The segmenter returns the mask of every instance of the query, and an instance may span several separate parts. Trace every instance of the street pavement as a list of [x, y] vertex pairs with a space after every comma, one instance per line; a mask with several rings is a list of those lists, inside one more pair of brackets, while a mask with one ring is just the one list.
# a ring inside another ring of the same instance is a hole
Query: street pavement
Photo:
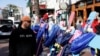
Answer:
[[0, 56], [8, 56], [9, 51], [8, 48], [9, 43], [9, 39], [0, 39]]

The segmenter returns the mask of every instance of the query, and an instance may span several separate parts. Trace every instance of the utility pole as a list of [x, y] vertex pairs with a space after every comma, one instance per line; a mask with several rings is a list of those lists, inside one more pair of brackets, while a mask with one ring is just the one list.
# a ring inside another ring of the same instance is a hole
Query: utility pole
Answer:
[[36, 16], [39, 17], [39, 0], [34, 0], [35, 12]]
[[35, 24], [38, 24], [40, 19], [39, 16], [39, 10], [40, 12], [39, 7], [39, 0], [34, 0], [34, 4], [35, 16], [35, 22], [34, 20]]
[[71, 0], [69, 0], [69, 9], [68, 13], [72, 12], [71, 11]]
[[29, 5], [28, 3], [30, 11], [30, 16], [32, 19], [33, 15], [32, 6], [32, 1], [30, 0], [28, 1]]

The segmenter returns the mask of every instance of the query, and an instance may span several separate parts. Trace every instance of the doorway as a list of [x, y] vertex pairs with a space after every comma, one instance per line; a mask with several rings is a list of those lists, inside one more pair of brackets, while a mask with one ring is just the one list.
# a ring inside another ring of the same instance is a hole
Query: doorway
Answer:
[[79, 10], [78, 13], [78, 18], [80, 15], [83, 19], [84, 14], [83, 16], [83, 10]]
[[88, 19], [90, 12], [91, 14], [92, 9], [90, 8], [88, 8], [87, 11], [87, 17]]
[[[97, 12], [100, 13], [100, 11], [100, 7], [95, 7], [95, 11]], [[99, 13], [99, 17], [100, 17], [100, 15]]]

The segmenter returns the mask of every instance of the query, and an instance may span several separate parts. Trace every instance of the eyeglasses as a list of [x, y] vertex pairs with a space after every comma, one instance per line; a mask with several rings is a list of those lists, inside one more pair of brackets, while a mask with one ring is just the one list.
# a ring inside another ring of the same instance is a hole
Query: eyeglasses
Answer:
[[31, 23], [31, 21], [23, 21], [26, 22]]
[[31, 23], [31, 21], [26, 21], [29, 23]]

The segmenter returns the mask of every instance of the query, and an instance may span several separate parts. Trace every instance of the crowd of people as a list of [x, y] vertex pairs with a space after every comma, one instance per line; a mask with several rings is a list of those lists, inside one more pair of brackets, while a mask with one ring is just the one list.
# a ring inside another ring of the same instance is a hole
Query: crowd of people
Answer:
[[[69, 55], [74, 56], [78, 54], [78, 56], [92, 56], [96, 55], [99, 56], [100, 54], [100, 46], [97, 48], [93, 47], [89, 44], [92, 40], [96, 38], [97, 37], [95, 36], [100, 37], [100, 22], [99, 13], [94, 11], [92, 12], [91, 12], [87, 20], [85, 21], [84, 22], [81, 16], [77, 17], [77, 20], [76, 25], [72, 25], [66, 26], [65, 20], [62, 17], [62, 20], [58, 23], [60, 24], [56, 24], [55, 21], [56, 20], [52, 17], [48, 17], [47, 13], [46, 15], [45, 15], [41, 18], [39, 23], [35, 25], [31, 26], [31, 21], [30, 17], [26, 16], [23, 16], [21, 20], [21, 22], [18, 28], [12, 31], [12, 33], [10, 37], [9, 44], [9, 56], [34, 56], [32, 55], [37, 56], [71, 56]], [[94, 51], [98, 50], [97, 51], [97, 52]], [[98, 44], [99, 46], [99, 43]]]

